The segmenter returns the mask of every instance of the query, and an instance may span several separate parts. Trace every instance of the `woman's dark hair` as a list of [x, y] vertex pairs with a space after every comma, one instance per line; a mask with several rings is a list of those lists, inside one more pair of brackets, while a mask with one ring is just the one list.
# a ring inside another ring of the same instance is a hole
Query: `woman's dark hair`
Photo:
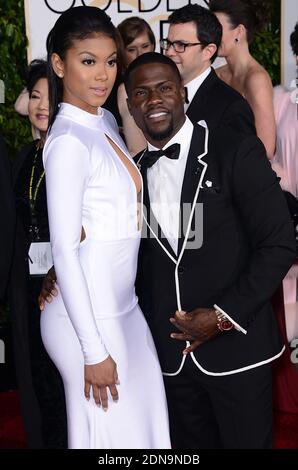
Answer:
[[202, 43], [204, 48], [205, 47], [212, 43], [216, 45], [217, 49], [211, 59], [211, 63], [215, 60], [222, 37], [222, 27], [216, 16], [207, 9], [197, 4], [188, 4], [176, 10], [169, 16], [168, 21], [170, 24], [180, 24], [194, 22], [196, 26], [198, 41]]
[[26, 74], [26, 87], [29, 93], [30, 98], [32, 93], [34, 87], [39, 80], [43, 78], [47, 79], [47, 63], [45, 60], [39, 59], [34, 59], [29, 65]]
[[223, 13], [227, 15], [231, 24], [233, 29], [241, 24], [245, 26], [247, 33], [247, 40], [250, 45], [256, 32], [260, 31], [266, 27], [270, 20], [270, 14], [272, 10], [272, 0], [209, 0], [209, 9], [214, 13]]
[[48, 35], [46, 44], [47, 48], [48, 62], [49, 98], [50, 115], [49, 120], [49, 129], [52, 125], [56, 117], [58, 110], [58, 104], [62, 101], [63, 91], [63, 86], [62, 79], [57, 76], [52, 68], [51, 57], [53, 53], [58, 54], [62, 61], [64, 60], [67, 52], [72, 46], [74, 40], [82, 40], [92, 36], [98, 33], [108, 37], [114, 40], [117, 46], [117, 50], [121, 50], [121, 39], [117, 30], [111, 21], [111, 18], [102, 10], [96, 7], [86, 6], [81, 6], [68, 9], [59, 17], [54, 26]]
[[298, 23], [296, 23], [294, 31], [291, 33], [290, 38], [290, 42], [293, 52], [294, 55], [297, 56], [298, 56]]
[[147, 33], [151, 44], [153, 44], [155, 50], [156, 44], [156, 40], [153, 32], [149, 24], [143, 19], [139, 17], [129, 17], [121, 22], [117, 27], [118, 30], [122, 38], [123, 43], [125, 48], [132, 42], [136, 39], [136, 37], [144, 33]]

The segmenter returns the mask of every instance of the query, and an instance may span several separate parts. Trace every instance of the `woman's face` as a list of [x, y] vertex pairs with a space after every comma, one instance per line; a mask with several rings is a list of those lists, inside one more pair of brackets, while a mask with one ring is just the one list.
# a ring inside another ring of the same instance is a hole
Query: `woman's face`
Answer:
[[115, 42], [112, 38], [99, 34], [93, 36], [82, 40], [74, 40], [72, 46], [67, 52], [63, 62], [57, 55], [59, 64], [56, 68], [54, 58], [53, 61], [54, 70], [63, 77], [63, 101], [78, 107], [85, 111], [96, 115], [98, 107], [102, 106], [108, 97], [113, 87], [116, 78], [117, 70], [117, 48]]
[[140, 55], [141, 55], [148, 52], [153, 52], [154, 50], [154, 46], [150, 40], [147, 32], [144, 32], [139, 35], [129, 44], [125, 47], [124, 51], [124, 55], [125, 65], [127, 66], [135, 59]]
[[36, 83], [33, 88], [32, 92], [29, 98], [28, 110], [30, 122], [42, 133], [46, 132], [48, 127], [49, 113], [49, 105], [48, 86], [48, 82], [46, 78], [40, 78]]
[[224, 13], [219, 12], [215, 14], [222, 26], [222, 40], [219, 48], [218, 55], [220, 57], [228, 57], [229, 55], [234, 49], [237, 45], [237, 41], [234, 40], [238, 37], [238, 32], [237, 27], [233, 29], [228, 16]]

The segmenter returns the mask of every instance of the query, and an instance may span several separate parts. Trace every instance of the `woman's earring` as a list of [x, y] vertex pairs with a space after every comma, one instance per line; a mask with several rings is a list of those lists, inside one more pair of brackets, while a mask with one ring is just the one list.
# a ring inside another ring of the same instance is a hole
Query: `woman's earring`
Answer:
[[239, 38], [235, 38], [235, 42], [238, 43], [239, 43]]

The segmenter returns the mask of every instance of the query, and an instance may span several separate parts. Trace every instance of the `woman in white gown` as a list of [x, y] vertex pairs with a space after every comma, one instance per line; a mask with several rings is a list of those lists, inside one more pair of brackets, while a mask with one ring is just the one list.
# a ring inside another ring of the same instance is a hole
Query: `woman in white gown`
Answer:
[[[112, 88], [116, 74], [117, 35], [109, 17], [100, 9], [93, 7], [79, 7], [68, 10], [59, 17], [47, 40], [50, 88], [50, 130], [44, 151], [51, 243], [59, 293], [51, 303], [47, 304], [41, 317], [41, 330], [45, 346], [60, 372], [64, 383], [67, 407], [69, 448], [121, 449], [170, 448], [167, 409], [162, 376], [151, 334], [139, 307], [134, 287], [140, 238], [140, 221], [138, 213], [142, 185], [140, 175], [118, 134], [116, 123], [112, 115], [101, 108]], [[81, 244], [81, 232], [85, 235]]]

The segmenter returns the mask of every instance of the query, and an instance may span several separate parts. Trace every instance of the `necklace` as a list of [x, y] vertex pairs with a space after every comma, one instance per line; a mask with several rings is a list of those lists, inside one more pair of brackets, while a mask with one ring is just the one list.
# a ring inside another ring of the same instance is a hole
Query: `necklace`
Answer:
[[42, 172], [37, 182], [34, 191], [33, 188], [33, 184], [36, 166], [37, 159], [39, 151], [42, 147], [41, 141], [39, 141], [36, 147], [36, 151], [33, 160], [33, 162], [29, 184], [29, 201], [31, 220], [31, 224], [29, 228], [29, 233], [31, 241], [40, 239], [39, 234], [39, 229], [37, 223], [37, 218], [35, 210], [36, 201], [40, 185], [45, 175], [45, 171]]

